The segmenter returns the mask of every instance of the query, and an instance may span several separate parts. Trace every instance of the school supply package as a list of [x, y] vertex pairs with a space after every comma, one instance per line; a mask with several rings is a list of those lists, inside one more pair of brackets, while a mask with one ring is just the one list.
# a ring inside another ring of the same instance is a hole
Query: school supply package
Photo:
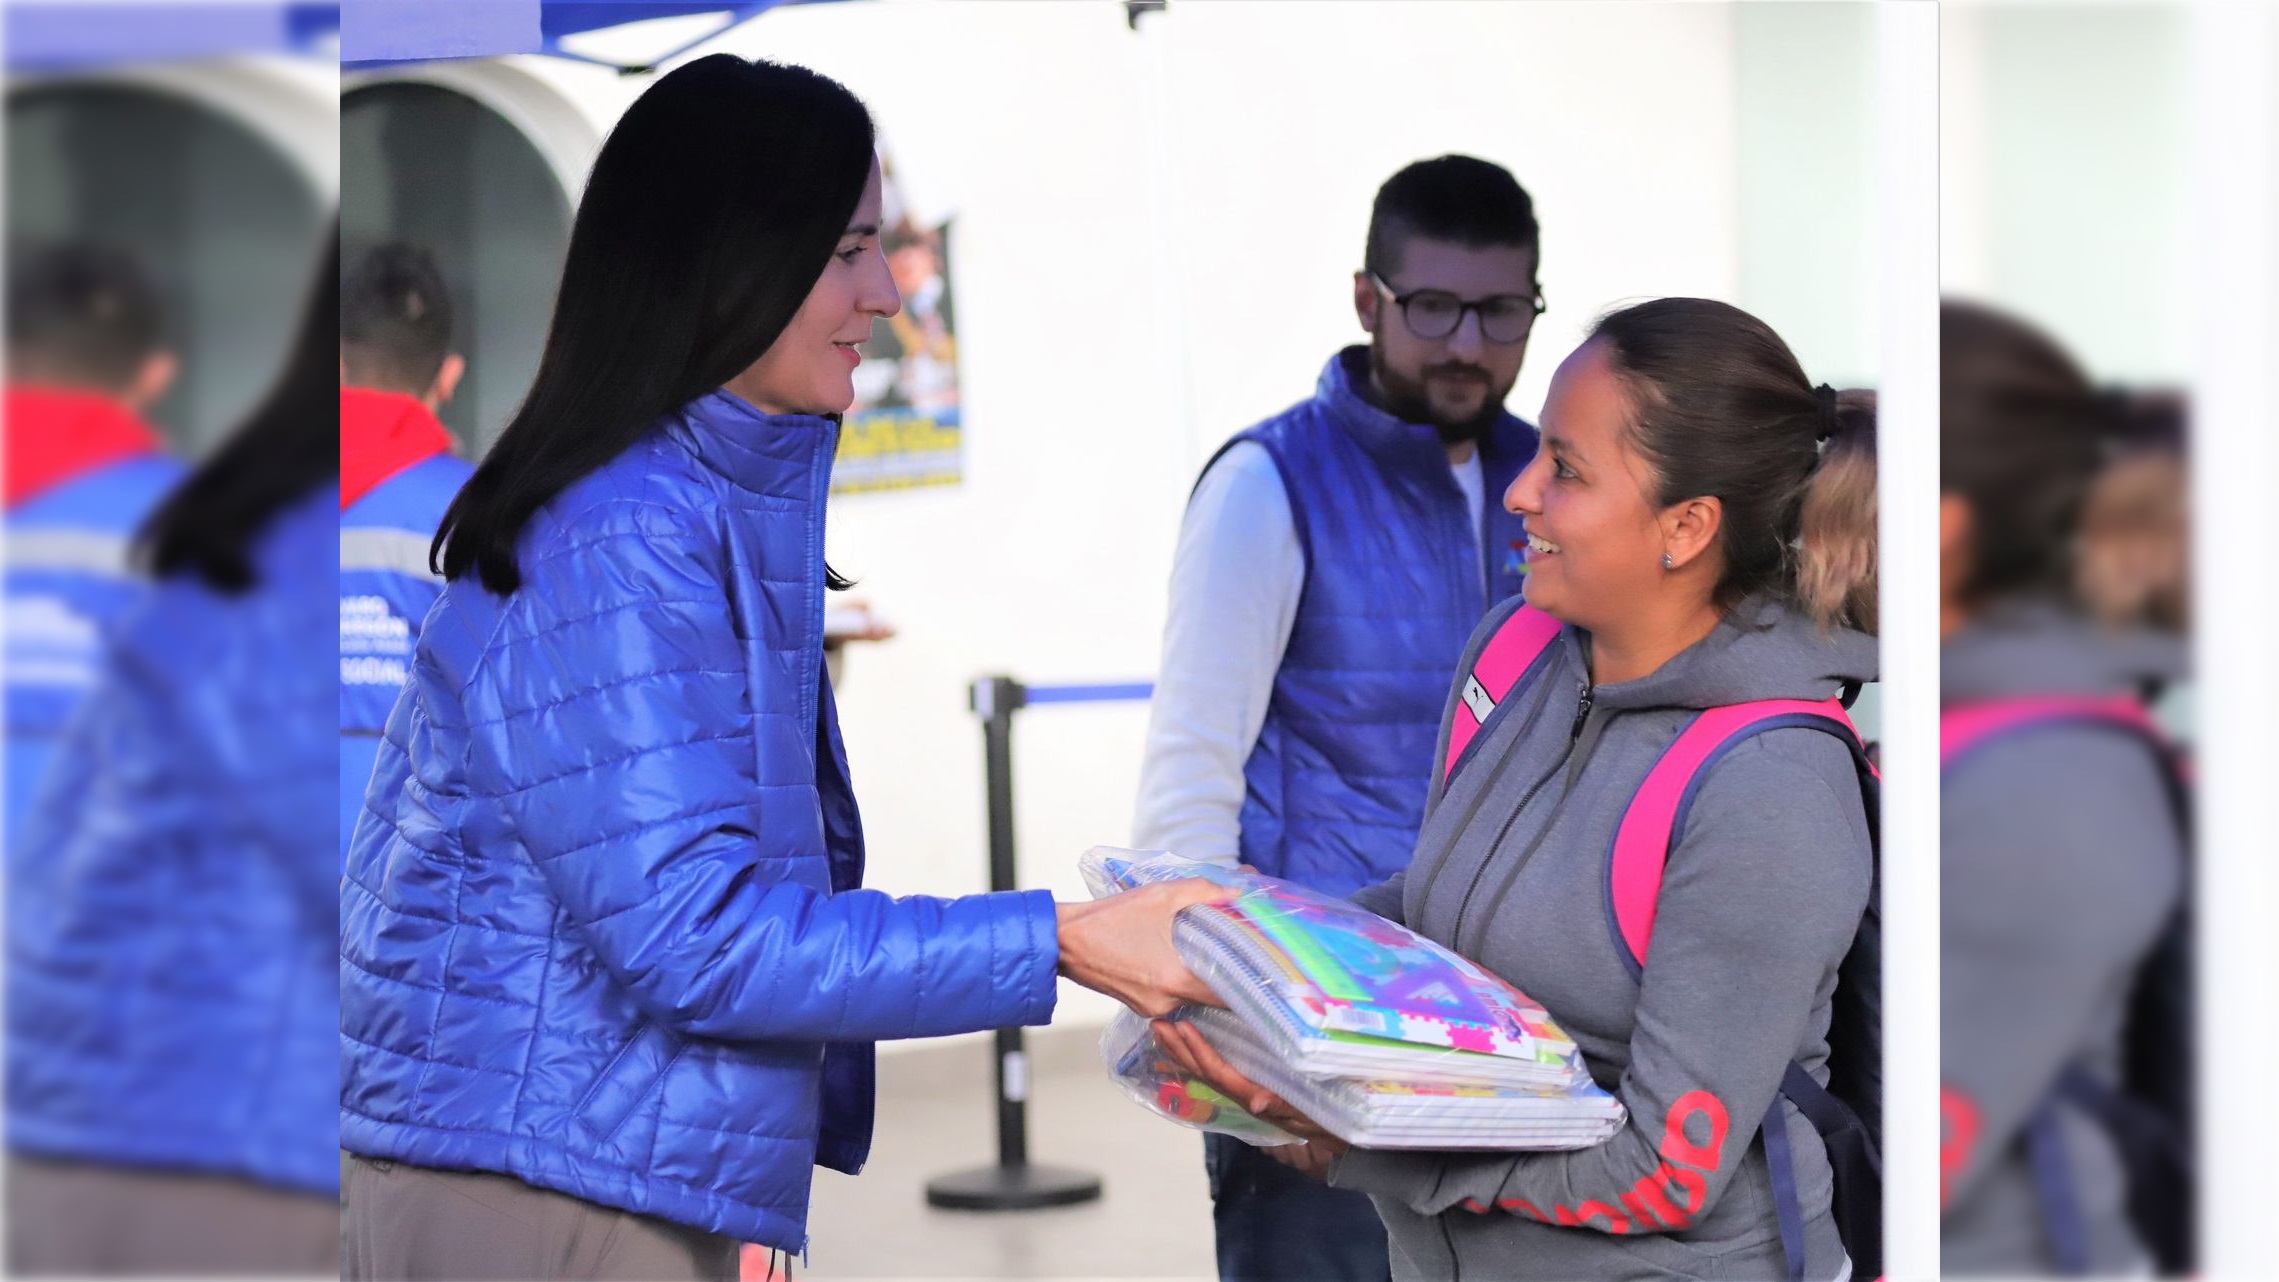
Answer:
[[[1625, 1115], [1619, 1102], [1592, 1082], [1574, 1044], [1542, 1007], [1501, 979], [1431, 941], [1349, 903], [1282, 880], [1179, 859], [1166, 853], [1094, 848], [1080, 864], [1096, 898], [1163, 880], [1200, 876], [1239, 891], [1231, 901], [1186, 909], [1175, 924], [1174, 939], [1183, 961], [1226, 1003], [1227, 1011], [1196, 1007], [1180, 1012], [1231, 1066], [1353, 1145], [1378, 1148], [1567, 1149], [1594, 1146], [1618, 1131]], [[1157, 1048], [1145, 1022], [1126, 1012], [1113, 1023], [1102, 1046], [1109, 1068], [1132, 1098], [1174, 1121], [1264, 1145], [1292, 1138], [1182, 1072]]]

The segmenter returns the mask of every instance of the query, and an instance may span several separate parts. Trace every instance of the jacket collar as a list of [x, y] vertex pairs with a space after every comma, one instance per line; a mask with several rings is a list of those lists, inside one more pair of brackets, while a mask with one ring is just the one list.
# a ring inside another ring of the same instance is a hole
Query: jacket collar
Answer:
[[668, 432], [683, 440], [704, 465], [740, 488], [759, 494], [788, 498], [819, 497], [826, 487], [839, 432], [839, 422], [824, 416], [768, 414], [724, 388], [690, 402], [668, 420]]
[[[1768, 699], [1826, 699], [1847, 683], [1877, 680], [1879, 652], [1877, 639], [1846, 627], [1824, 630], [1784, 601], [1766, 593], [1742, 601], [1706, 636], [1643, 677], [1595, 688], [1594, 703], [1610, 709], [1703, 709]], [[1577, 670], [1588, 673], [1583, 632], [1569, 625], [1559, 640]]]
[[1368, 347], [1357, 345], [1342, 349], [1327, 362], [1317, 383], [1316, 400], [1380, 466], [1419, 468], [1432, 461], [1446, 467], [1446, 451], [1435, 427], [1408, 422], [1372, 404], [1363, 393], [1368, 377]]
[[2019, 697], [2147, 695], [2189, 675], [2189, 645], [2185, 638], [2144, 628], [2103, 626], [2072, 603], [2048, 597], [2017, 597], [1990, 603], [1941, 646], [1940, 678], [1943, 705]]
[[[1409, 422], [1372, 404], [1363, 393], [1369, 376], [1369, 348], [1353, 344], [1334, 355], [1325, 366], [1316, 386], [1316, 400], [1381, 466], [1415, 468], [1447, 465], [1446, 447], [1434, 426]], [[1527, 423], [1508, 413], [1503, 413], [1480, 442], [1482, 460], [1492, 482], [1505, 482], [1531, 459], [1536, 449], [1536, 433]]]

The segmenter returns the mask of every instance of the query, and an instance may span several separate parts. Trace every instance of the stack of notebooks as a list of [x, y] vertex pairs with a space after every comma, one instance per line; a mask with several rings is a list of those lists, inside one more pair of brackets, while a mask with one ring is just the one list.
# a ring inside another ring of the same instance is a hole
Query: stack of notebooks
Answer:
[[[1230, 1065], [1355, 1146], [1383, 1148], [1569, 1149], [1596, 1145], [1613, 1135], [1625, 1119], [1621, 1103], [1592, 1083], [1574, 1044], [1541, 1007], [1504, 981], [1425, 938], [1348, 903], [1281, 881], [1153, 854], [1098, 848], [1084, 856], [1082, 869], [1096, 897], [1179, 877], [1204, 876], [1243, 892], [1230, 902], [1187, 910], [1175, 926], [1175, 943], [1187, 965], [1227, 1003], [1227, 1011], [1196, 1008], [1183, 1013]], [[1176, 1120], [1262, 1142], [1255, 1120], [1199, 1082], [1179, 1078], [1134, 1018], [1112, 1027], [1103, 1053], [1134, 1098]]]

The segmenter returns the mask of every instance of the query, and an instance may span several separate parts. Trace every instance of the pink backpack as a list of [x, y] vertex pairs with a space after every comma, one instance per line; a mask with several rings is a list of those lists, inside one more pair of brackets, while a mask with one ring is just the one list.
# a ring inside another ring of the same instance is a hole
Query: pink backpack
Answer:
[[[1764, 700], [1708, 709], [1696, 714], [1648, 773], [1623, 813], [1606, 859], [1605, 898], [1611, 940], [1635, 981], [1644, 974], [1667, 855], [1682, 835], [1688, 812], [1710, 768], [1727, 752], [1755, 735], [1780, 728], [1805, 728], [1832, 735], [1846, 746], [1854, 759], [1872, 835], [1878, 827], [1878, 774], [1841, 698], [1824, 700]], [[1829, 1083], [1823, 1087], [1800, 1064], [1790, 1064], [1779, 1090], [1821, 1133], [1836, 1177], [1832, 1208], [1856, 1277], [1879, 1277], [1881, 1270], [1880, 1075], [1880, 892], [1871, 892], [1870, 905], [1842, 965], [1830, 1033]], [[1563, 624], [1523, 603], [1505, 618], [1464, 677], [1441, 765], [1443, 791], [1469, 761], [1472, 749], [1496, 716], [1544, 665]], [[1802, 1215], [1778, 1096], [1761, 1127], [1790, 1282], [1802, 1282], [1806, 1270]]]
[[[2162, 1276], [2186, 1276], [2196, 1270], [2197, 1211], [2193, 1100], [2196, 1053], [2192, 917], [2189, 895], [2142, 963], [2126, 1002], [2118, 1081], [2076, 1063], [2063, 1066], [2050, 1090], [2029, 1115], [2021, 1136], [2046, 1234], [2061, 1276], [2090, 1274], [2090, 1227], [2080, 1203], [2059, 1117], [2061, 1108], [2078, 1110], [2101, 1125], [2119, 1148], [2128, 1178], [2125, 1203], [2130, 1223]], [[2174, 817], [2189, 846], [2191, 769], [2188, 758], [2170, 741], [2140, 700], [2126, 695], [2009, 698], [1948, 706], [1941, 715], [1941, 768], [1949, 771], [1983, 746], [2060, 727], [2103, 729], [2140, 743], [2158, 762]], [[1967, 1130], [1949, 1139], [1942, 1167], [1960, 1168], [1976, 1135]]]

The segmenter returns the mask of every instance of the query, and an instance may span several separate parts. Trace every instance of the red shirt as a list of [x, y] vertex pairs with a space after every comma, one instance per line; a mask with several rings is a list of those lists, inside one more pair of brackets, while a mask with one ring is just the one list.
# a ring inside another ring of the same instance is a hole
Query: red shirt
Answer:
[[341, 388], [340, 435], [341, 506], [344, 511], [387, 479], [414, 465], [451, 449], [451, 436], [435, 416], [418, 398], [398, 393], [346, 386]]
[[5, 392], [5, 470], [4, 503], [9, 508], [83, 474], [134, 455], [159, 451], [163, 446], [152, 430], [127, 408], [101, 393], [21, 384]]

